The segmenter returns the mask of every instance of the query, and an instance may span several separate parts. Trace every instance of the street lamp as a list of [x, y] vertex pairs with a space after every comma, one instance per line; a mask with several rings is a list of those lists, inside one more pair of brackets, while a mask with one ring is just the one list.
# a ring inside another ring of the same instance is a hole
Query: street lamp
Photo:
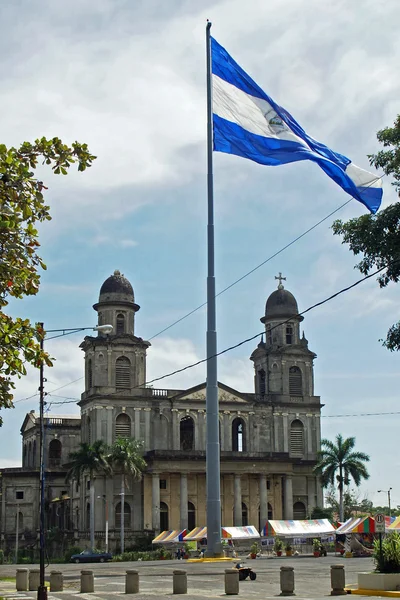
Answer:
[[[40, 552], [39, 556], [40, 576], [37, 596], [37, 600], [47, 600], [47, 588], [45, 585], [45, 545], [44, 541], [45, 523], [45, 480], [44, 457], [44, 364], [41, 360], [40, 369], [39, 404], [39, 417], [40, 431], [39, 436], [40, 458], [40, 470], [39, 474], [40, 492], [40, 523], [39, 527], [40, 535]], [[101, 333], [108, 334], [112, 332], [114, 326], [108, 325], [99, 325], [95, 327], [89, 327], [66, 329], [57, 329], [49, 330], [45, 333], [60, 333], [61, 336], [90, 329]], [[42, 352], [44, 348], [44, 323], [38, 323], [43, 333], [40, 342], [40, 348]]]
[[102, 496], [97, 496], [98, 499], [102, 499], [104, 501], [105, 507], [105, 548], [106, 554], [108, 551], [108, 543], [109, 523], [108, 505], [108, 501], [105, 495]]
[[387, 490], [378, 490], [378, 493], [387, 493], [388, 497], [389, 516], [390, 518], [391, 516], [391, 493], [392, 487], [391, 487]]

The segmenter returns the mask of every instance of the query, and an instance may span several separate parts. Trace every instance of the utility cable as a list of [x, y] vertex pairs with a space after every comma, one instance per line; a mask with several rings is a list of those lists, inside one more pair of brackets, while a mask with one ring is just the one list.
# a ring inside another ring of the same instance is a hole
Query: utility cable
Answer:
[[[223, 289], [216, 294], [215, 298], [220, 296], [260, 268], [269, 262], [294, 244], [325, 221], [352, 201], [352, 198], [349, 199], [311, 227], [295, 238], [273, 254], [256, 266]], [[160, 335], [174, 326], [187, 318], [202, 308], [207, 305], [207, 300], [168, 326], [149, 338], [151, 340]]]

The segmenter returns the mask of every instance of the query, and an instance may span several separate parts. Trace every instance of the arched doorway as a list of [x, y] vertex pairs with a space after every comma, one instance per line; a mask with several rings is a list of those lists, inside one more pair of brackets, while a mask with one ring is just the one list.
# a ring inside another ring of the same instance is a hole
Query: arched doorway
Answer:
[[294, 503], [293, 508], [293, 519], [296, 520], [302, 520], [306, 519], [306, 508], [304, 503], [299, 501]]
[[62, 444], [61, 444], [60, 440], [56, 439], [54, 439], [50, 441], [49, 446], [49, 467], [56, 467], [61, 465]]
[[164, 502], [160, 502], [160, 527], [161, 531], [165, 531], [169, 529], [169, 512], [168, 505]]
[[196, 526], [196, 512], [195, 507], [193, 503], [189, 501], [188, 504], [188, 529], [189, 531], [195, 528]]
[[[131, 528], [131, 508], [129, 503], [125, 501], [124, 504], [124, 529], [127, 528], [127, 529]], [[118, 502], [115, 508], [115, 526], [117, 529], [121, 527], [121, 502]]]
[[243, 501], [242, 503], [242, 526], [246, 526], [249, 525], [248, 520], [248, 510], [247, 506]]
[[182, 418], [180, 422], [180, 449], [182, 450], [189, 451], [194, 449], [194, 422], [192, 417], [188, 416]]

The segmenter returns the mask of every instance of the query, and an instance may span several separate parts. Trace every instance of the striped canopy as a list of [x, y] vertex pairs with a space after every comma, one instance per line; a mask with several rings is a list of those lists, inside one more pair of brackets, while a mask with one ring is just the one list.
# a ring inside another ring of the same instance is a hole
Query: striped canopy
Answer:
[[262, 530], [262, 535], [266, 537], [270, 537], [274, 535], [285, 537], [308, 537], [324, 535], [334, 533], [335, 529], [328, 519], [316, 519], [314, 520], [269, 520]]
[[[349, 519], [342, 525], [336, 530], [336, 534], [366, 533], [376, 533], [375, 524], [375, 519], [372, 517], [365, 516], [363, 517], [354, 517]], [[388, 531], [393, 518], [386, 516], [385, 519], [385, 530]]]
[[399, 531], [400, 529], [400, 516], [393, 519], [391, 523], [387, 528], [388, 531]]
[[183, 541], [199, 541], [205, 538], [207, 538], [207, 527], [197, 527], [185, 534]]
[[260, 538], [260, 534], [254, 526], [244, 526], [240, 527], [222, 527], [222, 538], [229, 539], [237, 539], [235, 540], [243, 539]]
[[[221, 527], [221, 539], [230, 539], [234, 540], [245, 539], [250, 539], [259, 538], [260, 534], [254, 526], [245, 526], [241, 527]], [[190, 530], [184, 538], [184, 541], [199, 541], [203, 539], [207, 538], [207, 527], [197, 527], [191, 531]]]
[[182, 542], [187, 530], [185, 529], [183, 530], [174, 530], [164, 531], [159, 534], [151, 543], [175, 543]]

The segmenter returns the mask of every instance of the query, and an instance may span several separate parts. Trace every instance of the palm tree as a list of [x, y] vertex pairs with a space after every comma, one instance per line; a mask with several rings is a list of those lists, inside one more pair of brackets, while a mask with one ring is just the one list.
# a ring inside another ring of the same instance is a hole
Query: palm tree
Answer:
[[362, 452], [353, 452], [355, 444], [355, 438], [351, 437], [344, 439], [340, 433], [336, 437], [336, 443], [326, 439], [321, 440], [321, 449], [318, 454], [319, 460], [317, 464], [314, 468], [314, 472], [319, 475], [323, 486], [334, 485], [336, 480], [339, 493], [339, 517], [340, 521], [344, 521], [344, 509], [343, 500], [344, 486], [350, 485], [351, 478], [358, 488], [362, 479], [369, 479], [369, 474], [364, 463], [369, 462], [370, 458], [368, 455]]
[[142, 456], [142, 450], [143, 443], [133, 438], [117, 438], [112, 446], [109, 461], [115, 471], [121, 472], [121, 553], [124, 553], [124, 501], [126, 481], [128, 475], [134, 481], [139, 481], [142, 477], [142, 473], [146, 466], [146, 463]]
[[89, 474], [90, 478], [90, 546], [93, 550], [95, 545], [94, 536], [94, 511], [95, 495], [94, 476], [97, 474], [110, 474], [112, 469], [108, 460], [109, 452], [109, 448], [103, 440], [96, 440], [92, 445], [85, 443], [80, 443], [80, 448], [76, 451], [69, 454], [71, 465], [66, 477], [67, 482], [74, 478], [79, 483], [85, 474]]

